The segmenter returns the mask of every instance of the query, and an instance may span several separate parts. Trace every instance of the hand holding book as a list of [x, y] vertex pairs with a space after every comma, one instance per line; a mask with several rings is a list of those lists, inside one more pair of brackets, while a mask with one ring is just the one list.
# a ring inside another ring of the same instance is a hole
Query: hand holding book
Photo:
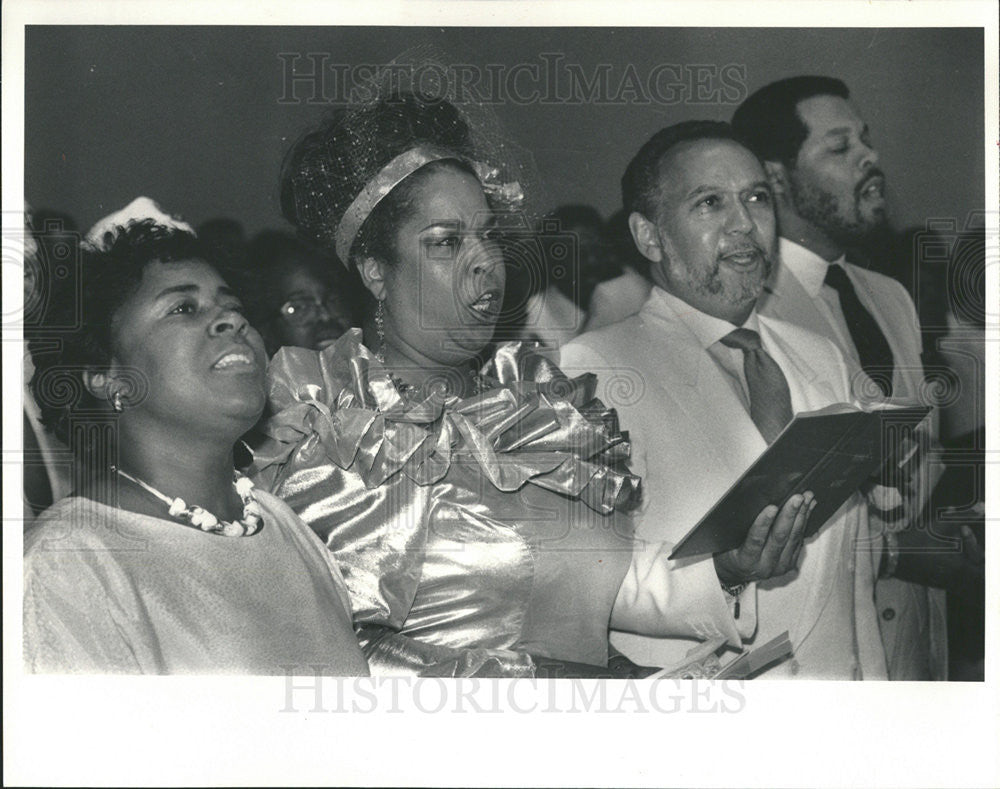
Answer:
[[[800, 413], [703, 518], [674, 548], [672, 559], [709, 553], [718, 554], [745, 547], [754, 513], [763, 514], [769, 505], [785, 506], [796, 496], [811, 490], [816, 494], [816, 505], [804, 532], [805, 539], [818, 531], [853, 493], [877, 470], [903, 468], [913, 454], [902, 437], [912, 434], [913, 427], [925, 418], [930, 409], [926, 407], [888, 408], [866, 413], [843, 403], [816, 412]], [[732, 569], [724, 565], [723, 574]]]
[[735, 586], [782, 575], [794, 569], [797, 565], [808, 518], [816, 503], [811, 490], [801, 494], [792, 495], [780, 509], [774, 505], [768, 505], [758, 515], [741, 545], [728, 551], [717, 553], [713, 556], [717, 575], [725, 586]]

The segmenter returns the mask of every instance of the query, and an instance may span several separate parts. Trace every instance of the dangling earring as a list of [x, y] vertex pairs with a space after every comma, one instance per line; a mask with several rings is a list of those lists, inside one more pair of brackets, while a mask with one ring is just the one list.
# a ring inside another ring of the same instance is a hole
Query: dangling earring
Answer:
[[115, 391], [112, 396], [111, 402], [112, 406], [114, 412], [118, 413], [122, 413], [124, 409], [122, 398], [120, 391]]
[[379, 299], [377, 305], [374, 321], [376, 330], [378, 346], [376, 353], [376, 357], [383, 365], [385, 362], [385, 342], [384, 319], [384, 301]]

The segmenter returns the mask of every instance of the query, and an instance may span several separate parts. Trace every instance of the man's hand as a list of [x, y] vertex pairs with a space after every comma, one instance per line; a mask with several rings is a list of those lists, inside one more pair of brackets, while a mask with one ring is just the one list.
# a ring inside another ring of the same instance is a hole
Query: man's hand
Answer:
[[783, 575], [796, 567], [801, 549], [803, 536], [809, 516], [816, 504], [812, 492], [792, 496], [779, 511], [775, 505], [769, 505], [759, 513], [741, 546], [714, 556], [715, 569], [720, 580], [727, 587]]

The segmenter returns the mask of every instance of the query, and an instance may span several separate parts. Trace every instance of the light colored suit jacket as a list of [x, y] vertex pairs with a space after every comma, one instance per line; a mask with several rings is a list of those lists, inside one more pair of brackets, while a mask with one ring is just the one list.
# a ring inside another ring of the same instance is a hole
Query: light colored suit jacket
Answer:
[[[629, 431], [635, 452], [635, 470], [643, 476], [645, 501], [637, 520], [637, 536], [643, 540], [677, 543], [767, 447], [741, 399], [661, 289], [655, 287], [640, 313], [617, 324], [578, 337], [562, 349], [561, 367], [569, 373], [592, 371], [599, 375], [599, 396], [619, 411], [622, 427]], [[885, 667], [874, 608], [872, 561], [866, 556], [868, 533], [867, 509], [857, 494], [805, 545], [798, 570], [744, 591], [739, 621], [721, 589], [711, 557], [670, 562], [658, 578], [650, 574], [641, 584], [624, 584], [612, 620], [612, 642], [635, 662], [653, 665], [675, 664], [701, 639], [718, 632], [738, 631], [745, 644], [760, 644], [788, 629], [796, 657], [764, 673], [769, 677], [797, 675], [804, 678], [885, 678]], [[809, 411], [849, 399], [846, 365], [830, 341], [785, 323], [760, 316], [760, 332], [764, 345], [787, 376], [794, 411]], [[643, 596], [658, 599], [675, 638], [650, 638], [636, 634], [644, 631], [641, 621], [629, 622], [629, 609], [643, 610]], [[658, 582], [670, 586], [669, 595], [651, 587]]]
[[[902, 284], [887, 276], [847, 263], [844, 268], [861, 302], [870, 312], [884, 332], [894, 357], [893, 401], [918, 402], [922, 399], [923, 366], [921, 360], [921, 342], [919, 321], [912, 301]], [[758, 312], [799, 326], [837, 342], [837, 336], [827, 319], [794, 273], [779, 258], [767, 287], [757, 306]], [[849, 365], [854, 395], [861, 401], [881, 400], [880, 396], [872, 397], [872, 388], [852, 360], [856, 357], [855, 348], [840, 348]], [[789, 250], [789, 243], [782, 238], [781, 250]]]
[[[947, 679], [947, 634], [944, 592], [891, 578], [879, 580], [876, 585], [876, 600], [880, 616], [879, 621], [891, 679], [908, 680]], [[921, 402], [926, 400], [922, 385], [924, 374], [921, 358], [921, 338], [919, 322], [912, 300], [902, 285], [890, 277], [847, 263], [844, 268], [861, 302], [876, 320], [885, 335], [894, 356], [893, 400], [899, 402]], [[805, 328], [839, 342], [839, 337], [823, 311], [790, 268], [779, 259], [767, 290], [758, 303], [758, 312]], [[853, 390], [861, 401], [870, 400], [873, 389], [857, 365], [854, 347], [840, 347], [849, 365]], [[923, 475], [922, 501], [926, 501], [941, 471], [940, 464], [931, 460]], [[789, 241], [782, 239], [780, 248], [789, 255]]]

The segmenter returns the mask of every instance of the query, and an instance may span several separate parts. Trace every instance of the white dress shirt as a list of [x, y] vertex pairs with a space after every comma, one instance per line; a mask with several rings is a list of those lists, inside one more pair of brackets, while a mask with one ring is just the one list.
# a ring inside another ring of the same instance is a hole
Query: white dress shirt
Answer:
[[829, 262], [813, 252], [794, 242], [781, 238], [779, 242], [781, 260], [788, 269], [799, 281], [829, 325], [833, 338], [847, 359], [860, 367], [860, 359], [844, 317], [837, 291], [824, 283], [830, 265], [846, 266], [846, 258], [843, 254], [836, 260]]

